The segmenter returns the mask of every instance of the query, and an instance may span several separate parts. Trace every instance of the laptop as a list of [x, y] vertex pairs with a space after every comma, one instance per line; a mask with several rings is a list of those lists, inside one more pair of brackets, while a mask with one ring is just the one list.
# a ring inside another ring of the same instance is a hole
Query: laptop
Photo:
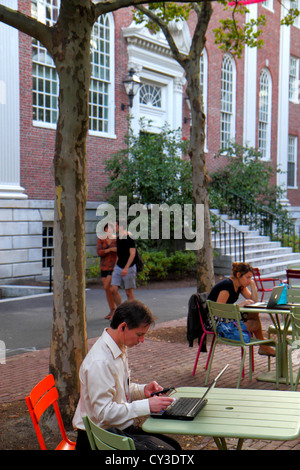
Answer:
[[176, 419], [189, 421], [194, 419], [194, 418], [207, 403], [207, 396], [210, 391], [214, 388], [218, 380], [225, 371], [229, 366], [228, 363], [212, 382], [205, 392], [202, 397], [198, 398], [192, 397], [183, 397], [175, 398], [171, 405], [164, 411], [160, 413], [152, 413], [151, 417], [155, 418], [164, 419]]
[[277, 305], [284, 287], [283, 284], [282, 286], [278, 286], [273, 288], [269, 299], [268, 302], [256, 302], [247, 306], [247, 308], [255, 307], [256, 308], [260, 306], [270, 309], [279, 308], [284, 308], [283, 304]]

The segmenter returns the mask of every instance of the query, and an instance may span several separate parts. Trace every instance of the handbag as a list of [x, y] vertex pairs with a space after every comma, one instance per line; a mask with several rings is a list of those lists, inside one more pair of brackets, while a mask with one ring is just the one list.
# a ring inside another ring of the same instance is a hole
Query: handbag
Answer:
[[283, 290], [279, 299], [277, 303], [277, 305], [283, 305], [287, 304], [287, 290], [289, 287], [290, 286], [284, 283], [281, 283], [280, 286], [283, 286]]
[[[229, 322], [220, 321], [218, 324], [216, 329], [219, 336], [227, 338], [233, 340], [237, 341], [241, 341], [240, 334], [239, 332], [237, 323], [233, 321]], [[249, 343], [251, 339], [252, 335], [247, 329], [246, 325], [241, 321], [240, 324], [242, 332], [242, 335], [245, 343]]]

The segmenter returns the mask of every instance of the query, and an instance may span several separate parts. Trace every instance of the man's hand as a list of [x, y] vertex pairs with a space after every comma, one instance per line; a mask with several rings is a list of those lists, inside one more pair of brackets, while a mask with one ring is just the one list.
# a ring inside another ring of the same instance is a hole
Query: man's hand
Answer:
[[162, 388], [156, 381], [152, 381], [152, 382], [145, 386], [144, 389], [144, 393], [146, 398], [150, 398], [152, 394], [160, 391], [163, 390], [163, 386]]
[[122, 271], [121, 274], [122, 277], [125, 277], [128, 273], [128, 268], [125, 267]]
[[160, 412], [165, 410], [170, 406], [174, 399], [170, 397], [166, 396], [154, 396], [150, 398], [149, 397], [149, 401], [150, 411], [155, 413]]
[[151, 413], [152, 412], [160, 412], [166, 410], [171, 403], [173, 402], [173, 398], [164, 395], [160, 395], [151, 397], [151, 393], [156, 393], [164, 389], [156, 382], [154, 381], [145, 386], [144, 391], [145, 397], [149, 398], [149, 404]]

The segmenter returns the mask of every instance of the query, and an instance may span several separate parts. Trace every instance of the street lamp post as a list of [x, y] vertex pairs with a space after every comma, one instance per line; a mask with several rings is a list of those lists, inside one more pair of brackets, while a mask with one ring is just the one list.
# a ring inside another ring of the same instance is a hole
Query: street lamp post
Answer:
[[121, 104], [121, 108], [123, 112], [127, 106], [129, 106], [129, 108], [132, 108], [133, 102], [133, 98], [137, 93], [141, 82], [139, 78], [136, 74], [134, 69], [132, 67], [129, 71], [128, 75], [123, 82], [125, 89], [127, 95], [129, 99], [129, 105]]

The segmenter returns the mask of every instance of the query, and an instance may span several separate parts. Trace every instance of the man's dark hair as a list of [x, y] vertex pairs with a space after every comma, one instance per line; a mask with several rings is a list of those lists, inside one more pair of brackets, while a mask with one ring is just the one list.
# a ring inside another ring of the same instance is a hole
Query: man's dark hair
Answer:
[[114, 313], [110, 326], [112, 329], [116, 329], [121, 323], [125, 322], [129, 329], [137, 328], [142, 325], [150, 325], [154, 323], [154, 319], [152, 313], [148, 307], [140, 301], [136, 300], [130, 300], [124, 302], [119, 306], [117, 308]]

